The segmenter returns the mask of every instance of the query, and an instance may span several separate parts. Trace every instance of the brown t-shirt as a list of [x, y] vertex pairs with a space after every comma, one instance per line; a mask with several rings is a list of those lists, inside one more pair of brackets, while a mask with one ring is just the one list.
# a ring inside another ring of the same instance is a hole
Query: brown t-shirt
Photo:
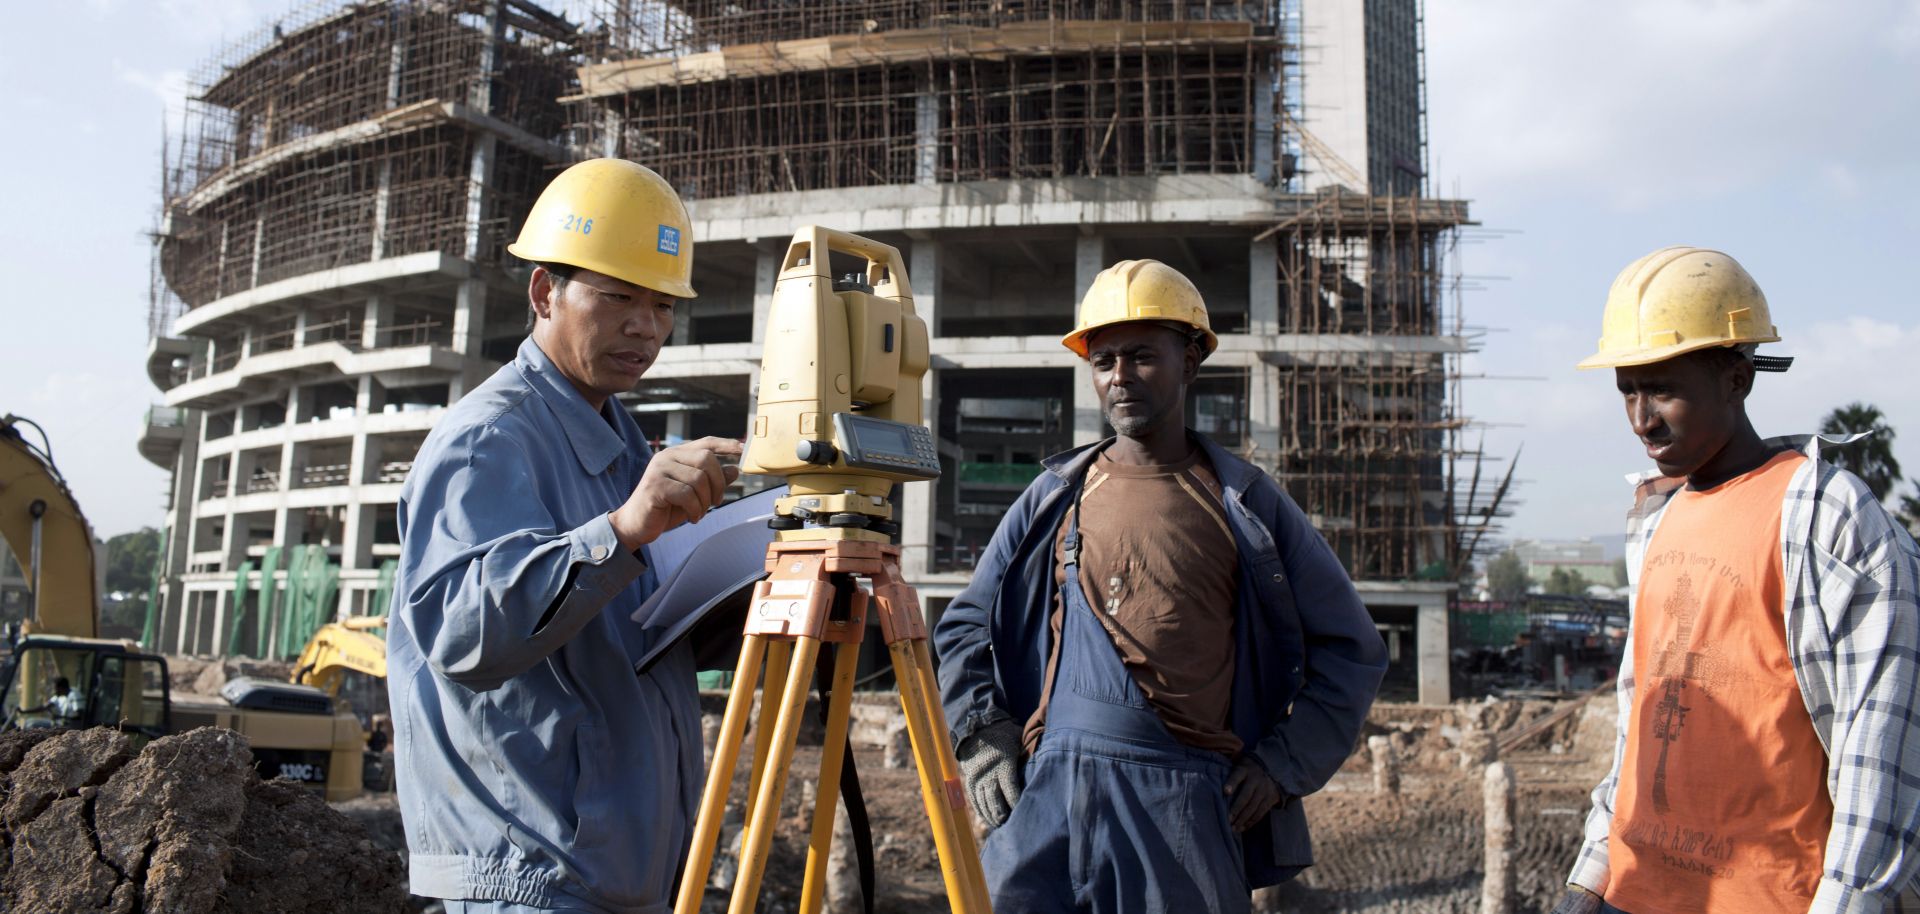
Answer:
[[[1236, 757], [1242, 746], [1227, 724], [1235, 662], [1234, 610], [1238, 554], [1222, 507], [1219, 481], [1198, 446], [1189, 457], [1169, 465], [1135, 466], [1115, 463], [1102, 452], [1090, 469], [1080, 503], [1081, 550], [1079, 579], [1088, 603], [1109, 634], [1123, 664], [1174, 737], [1188, 745]], [[1039, 745], [1059, 659], [1064, 605], [1057, 595], [1052, 616], [1053, 646], [1040, 705], [1025, 727], [1024, 742], [1029, 754]], [[1055, 537], [1056, 585], [1065, 585], [1064, 543], [1071, 510]]]

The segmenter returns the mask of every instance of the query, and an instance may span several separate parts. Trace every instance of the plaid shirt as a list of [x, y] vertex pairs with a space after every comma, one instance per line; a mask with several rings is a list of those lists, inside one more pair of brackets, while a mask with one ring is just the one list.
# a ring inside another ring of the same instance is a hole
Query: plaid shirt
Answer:
[[[1796, 680], [1828, 758], [1827, 786], [1835, 808], [1812, 913], [1887, 911], [1920, 862], [1920, 721], [1916, 720], [1916, 689], [1920, 679], [1920, 549], [1857, 478], [1820, 459], [1821, 443], [1844, 444], [1865, 436], [1828, 439], [1810, 435], [1775, 439], [1769, 445], [1802, 449], [1809, 459], [1794, 474], [1782, 505], [1781, 543], [1786, 596], [1785, 625]], [[1608, 838], [1635, 688], [1631, 630], [1618, 677], [1618, 739], [1612, 769], [1594, 790], [1581, 850], [1568, 882], [1600, 894], [1608, 882]], [[1651, 472], [1628, 478], [1636, 487], [1636, 503], [1628, 518], [1626, 558], [1632, 592], [1637, 595], [1642, 561], [1670, 497], [1685, 481]]]

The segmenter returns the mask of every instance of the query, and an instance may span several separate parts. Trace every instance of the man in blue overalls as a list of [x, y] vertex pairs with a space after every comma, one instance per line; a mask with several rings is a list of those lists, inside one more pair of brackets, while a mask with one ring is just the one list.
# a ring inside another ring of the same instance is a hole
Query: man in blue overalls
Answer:
[[1216, 344], [1201, 296], [1186, 276], [1156, 261], [1124, 261], [1099, 274], [1081, 304], [1078, 326], [1062, 343], [1090, 362], [1095, 389], [1116, 438], [1055, 456], [1005, 517], [966, 590], [947, 608], [935, 631], [943, 700], [973, 809], [995, 830], [982, 849], [984, 868], [996, 910], [1029, 912], [1227, 912], [1248, 910], [1251, 889], [1284, 881], [1312, 862], [1306, 822], [1297, 798], [1321, 788], [1349, 755], [1387, 664], [1384, 645], [1344, 570], [1302, 513], [1269, 476], [1185, 427], [1185, 391]]

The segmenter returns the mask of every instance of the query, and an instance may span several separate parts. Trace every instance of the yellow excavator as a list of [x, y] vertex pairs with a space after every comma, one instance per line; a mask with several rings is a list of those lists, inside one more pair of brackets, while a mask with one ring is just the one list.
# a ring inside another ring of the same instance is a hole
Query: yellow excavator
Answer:
[[[366, 735], [350, 707], [335, 698], [342, 670], [384, 671], [384, 644], [380, 643], [377, 661], [369, 658], [368, 642], [379, 642], [363, 626], [327, 625], [306, 648], [293, 684], [241, 678], [228, 683], [220, 699], [171, 695], [165, 658], [143, 651], [137, 642], [99, 638], [99, 603], [93, 532], [54, 462], [44, 430], [26, 418], [0, 416], [0, 532], [23, 570], [32, 596], [28, 617], [12, 628], [0, 691], [0, 728], [114, 726], [145, 740], [206, 725], [229, 727], [248, 736], [261, 775], [291, 777], [325, 793], [329, 800], [348, 799], [362, 792]], [[302, 681], [306, 676], [332, 682], [332, 691]], [[38, 446], [27, 438], [27, 427], [38, 433]]]

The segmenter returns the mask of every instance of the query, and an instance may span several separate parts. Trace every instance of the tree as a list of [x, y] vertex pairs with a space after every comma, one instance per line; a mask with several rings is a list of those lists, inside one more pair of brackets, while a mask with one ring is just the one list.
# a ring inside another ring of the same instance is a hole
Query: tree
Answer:
[[1564, 567], [1556, 567], [1551, 570], [1543, 592], [1554, 595], [1575, 596], [1586, 593], [1587, 583], [1584, 577]]
[[1510, 601], [1523, 599], [1529, 590], [1530, 582], [1524, 563], [1512, 549], [1508, 549], [1487, 563], [1488, 590], [1493, 600]]
[[1915, 537], [1920, 537], [1920, 479], [1910, 479], [1909, 482], [1915, 491], [1915, 494], [1901, 496], [1896, 517]]
[[1619, 557], [1614, 561], [1613, 575], [1616, 587], [1624, 587], [1628, 585], [1629, 581], [1628, 568], [1624, 557]]
[[105, 587], [108, 592], [136, 593], [144, 597], [150, 586], [152, 572], [159, 559], [161, 535], [159, 531], [149, 526], [137, 531], [111, 537], [106, 544], [106, 562]]
[[1872, 433], [1870, 437], [1830, 452], [1832, 463], [1855, 474], [1865, 483], [1876, 499], [1884, 501], [1903, 474], [1892, 449], [1895, 433], [1885, 422], [1882, 413], [1873, 405], [1856, 402], [1834, 410], [1822, 421], [1821, 432], [1829, 434]]

